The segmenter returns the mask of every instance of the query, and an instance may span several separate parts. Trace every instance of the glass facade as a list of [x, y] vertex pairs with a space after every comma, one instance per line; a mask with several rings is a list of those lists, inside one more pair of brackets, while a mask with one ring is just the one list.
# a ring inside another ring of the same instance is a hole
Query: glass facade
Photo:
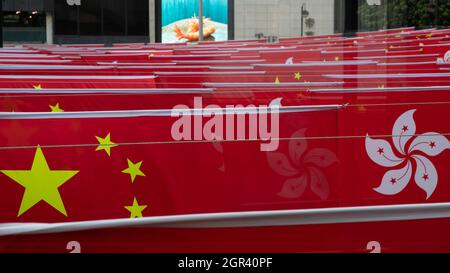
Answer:
[[[335, 33], [345, 33], [350, 35], [358, 31], [369, 31], [413, 26], [419, 29], [435, 27], [447, 29], [450, 25], [450, 1], [446, 0], [286, 0], [261, 1], [256, 4], [247, 0], [204, 0], [204, 15], [217, 23], [214, 38], [219, 41], [220, 26], [227, 25], [229, 36], [223, 35], [222, 39], [252, 39], [256, 37], [290, 37], [320, 35], [327, 35]], [[65, 0], [29, 0], [25, 1], [3, 0], [5, 41], [27, 41], [46, 42], [46, 30], [56, 43], [101, 43], [140, 42], [161, 41], [165, 27], [172, 39], [178, 40], [173, 31], [173, 27], [169, 22], [176, 24], [184, 13], [188, 14], [187, 18], [196, 15], [197, 9], [196, 5], [189, 6], [189, 2], [194, 0], [173, 1], [165, 0], [81, 0], [80, 5], [71, 5]], [[50, 15], [48, 19], [52, 26], [46, 26], [46, 15]], [[20, 38], [11, 36], [15, 32], [19, 33]]]
[[148, 1], [144, 0], [139, 0], [137, 1], [126, 1], [126, 13], [127, 27], [128, 35], [134, 35], [132, 36], [141, 35], [144, 33], [149, 34], [149, 12]]
[[46, 24], [45, 19], [45, 14], [35, 11], [28, 12], [18, 11], [12, 12], [3, 12], [3, 37], [5, 41], [10, 42], [45, 42], [46, 37], [45, 34], [45, 28]]
[[41, 27], [45, 26], [45, 14], [44, 14], [37, 12], [23, 12], [17, 11], [15, 12], [4, 12], [3, 17], [3, 26], [6, 27]]
[[78, 28], [78, 9], [75, 7], [69, 7], [65, 1], [56, 1], [55, 6], [55, 15], [57, 23], [55, 26], [55, 33], [58, 34], [73, 35], [77, 35], [79, 31]]
[[104, 35], [125, 35], [127, 32], [127, 25], [126, 20], [127, 22], [126, 14], [127, 6], [126, 1], [120, 0], [108, 0], [104, 2], [103, 9], [103, 23]]
[[[83, 1], [82, 5], [78, 7], [79, 11], [79, 25], [80, 35], [102, 35], [102, 8], [101, 1]], [[58, 24], [58, 22], [55, 23]]]
[[62, 35], [97, 36], [149, 36], [149, 0], [96, 0], [82, 1], [81, 6], [69, 6], [65, 0], [55, 0], [55, 35]]

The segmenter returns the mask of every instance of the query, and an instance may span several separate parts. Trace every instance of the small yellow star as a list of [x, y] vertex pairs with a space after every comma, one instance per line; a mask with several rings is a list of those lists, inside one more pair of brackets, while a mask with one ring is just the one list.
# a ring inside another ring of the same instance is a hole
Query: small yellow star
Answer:
[[340, 61], [340, 57], [338, 56], [336, 56], [335, 59], [335, 61]]
[[100, 151], [103, 150], [108, 154], [106, 155], [111, 156], [111, 148], [117, 147], [118, 145], [111, 141], [111, 135], [109, 132], [108, 135], [104, 138], [103, 138], [96, 136], [97, 141], [99, 142], [99, 146], [96, 149], [96, 151]]
[[363, 112], [364, 112], [368, 109], [364, 106], [362, 105], [357, 107], [358, 111]]
[[377, 87], [380, 89], [384, 89], [385, 87], [385, 85], [381, 85]]
[[149, 206], [145, 205], [139, 205], [137, 200], [138, 199], [134, 198], [132, 206], [125, 206], [124, 208], [128, 210], [131, 213], [130, 218], [142, 218], [143, 216], [142, 212]]
[[278, 75], [275, 80], [275, 84], [280, 84], [280, 81]]
[[302, 77], [301, 73], [299, 72], [295, 73], [295, 76], [294, 76], [296, 80], [300, 80]]
[[49, 105], [49, 106], [51, 110], [51, 112], [55, 112], [59, 113], [64, 112], [64, 110], [60, 108], [60, 106], [58, 102], [57, 104], [53, 106], [54, 105]]
[[129, 159], [127, 159], [128, 164], [128, 168], [122, 171], [122, 173], [129, 174], [131, 178], [132, 183], [134, 183], [136, 176], [144, 176], [145, 178], [145, 175], [140, 169], [143, 162], [144, 161], [137, 162], [139, 163], [134, 163]]
[[42, 88], [41, 84], [37, 84], [39, 85], [33, 85], [33, 88], [36, 90], [42, 90]]

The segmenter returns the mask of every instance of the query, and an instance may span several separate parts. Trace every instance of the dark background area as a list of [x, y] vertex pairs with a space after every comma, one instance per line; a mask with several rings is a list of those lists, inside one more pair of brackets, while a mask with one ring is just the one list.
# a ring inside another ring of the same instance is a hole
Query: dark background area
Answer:
[[95, 0], [83, 1], [82, 6], [68, 6], [65, 0], [54, 0], [54, 6], [55, 42], [77, 42], [100, 43], [125, 42], [149, 42], [149, 0]]
[[[155, 41], [161, 41], [161, 0], [155, 0], [155, 14], [149, 15], [149, 0], [82, 0], [82, 6], [69, 6], [65, 0], [1, 0], [3, 4], [4, 25], [3, 36], [5, 41], [28, 42], [37, 42], [42, 43], [46, 41], [46, 13], [51, 13], [53, 17], [55, 43], [95, 43], [106, 44], [126, 42], [150, 42], [149, 31], [149, 16], [155, 16]], [[435, 27], [440, 28], [450, 28], [450, 0], [380, 0], [380, 5], [369, 5], [366, 0], [329, 0], [331, 5], [335, 6], [335, 32], [350, 36], [357, 31], [370, 31], [389, 28], [409, 27], [413, 26], [419, 29]], [[234, 0], [229, 0], [229, 40], [234, 39]]]

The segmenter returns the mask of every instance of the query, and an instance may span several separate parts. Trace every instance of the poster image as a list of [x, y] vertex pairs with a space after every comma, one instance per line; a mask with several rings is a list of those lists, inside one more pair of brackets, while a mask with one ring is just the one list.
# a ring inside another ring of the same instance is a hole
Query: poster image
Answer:
[[[199, 23], [198, 18], [199, 4], [199, 0], [161, 0], [161, 5], [162, 33], [161, 37], [163, 43], [192, 42], [198, 41], [199, 37]], [[204, 41], [223, 41], [228, 40], [228, 0], [203, 0]]]

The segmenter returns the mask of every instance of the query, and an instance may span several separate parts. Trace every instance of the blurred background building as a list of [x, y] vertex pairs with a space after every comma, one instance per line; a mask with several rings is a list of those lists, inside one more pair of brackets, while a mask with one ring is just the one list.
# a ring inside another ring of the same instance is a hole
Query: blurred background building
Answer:
[[[414, 26], [419, 28], [442, 27], [450, 27], [450, 1], [446, 0], [221, 0], [228, 1], [228, 38], [233, 39], [251, 39], [264, 36], [291, 37], [305, 35], [325, 35], [335, 33], [343, 33], [345, 29], [354, 28], [353, 31], [367, 31], [408, 26]], [[52, 43], [100, 43], [104, 44], [126, 42], [148, 42], [161, 41], [162, 18], [161, 9], [161, 0], [1, 0], [3, 4], [3, 35], [5, 42]], [[213, 2], [216, 0], [203, 0]]]

